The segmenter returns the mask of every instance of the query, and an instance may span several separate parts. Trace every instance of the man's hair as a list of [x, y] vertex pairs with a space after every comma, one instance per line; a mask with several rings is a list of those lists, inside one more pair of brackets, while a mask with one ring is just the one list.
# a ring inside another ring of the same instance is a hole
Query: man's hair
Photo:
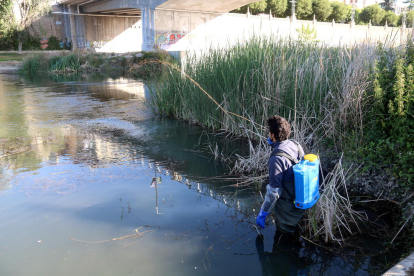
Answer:
[[291, 127], [289, 123], [285, 118], [275, 115], [270, 117], [269, 117], [267, 121], [269, 129], [269, 133], [270, 131], [275, 137], [277, 141], [282, 141], [286, 140], [290, 137], [291, 131]]

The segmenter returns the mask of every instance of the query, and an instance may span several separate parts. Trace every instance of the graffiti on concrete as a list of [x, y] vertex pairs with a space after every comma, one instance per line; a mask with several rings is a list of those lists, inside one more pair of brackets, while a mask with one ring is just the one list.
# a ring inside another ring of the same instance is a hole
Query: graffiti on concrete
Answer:
[[82, 49], [85, 48], [86, 45], [84, 40], [81, 38], [80, 40], [78, 37], [77, 41], [77, 45], [78, 49]]
[[184, 37], [185, 37], [185, 34], [179, 33], [167, 33], [165, 34], [160, 34], [156, 35], [156, 44], [161, 45], [159, 46], [166, 45], [170, 45], [174, 44]]
[[106, 39], [105, 40], [93, 41], [92, 44], [92, 48], [96, 49], [94, 50], [99, 49], [105, 46], [108, 42]]
[[46, 49], [48, 46], [48, 40], [49, 39], [45, 38], [41, 40], [40, 39], [41, 47], [42, 49]]

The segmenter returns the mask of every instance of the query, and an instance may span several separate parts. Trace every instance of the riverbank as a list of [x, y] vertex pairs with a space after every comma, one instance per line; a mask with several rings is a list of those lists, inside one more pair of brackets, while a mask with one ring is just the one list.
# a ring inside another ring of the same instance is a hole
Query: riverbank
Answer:
[[36, 55], [44, 59], [49, 59], [56, 56], [65, 55], [69, 54], [72, 51], [64, 50], [57, 51], [21, 51], [23, 52], [15, 51], [0, 51], [0, 74], [17, 74], [19, 70], [22, 66], [24, 61]]
[[412, 253], [412, 254], [400, 262], [383, 274], [383, 276], [410, 276], [414, 275], [414, 253]]
[[167, 52], [160, 51], [158, 52], [143, 52], [120, 54], [91, 53], [77, 52], [67, 53], [60, 56], [52, 56], [46, 57], [42, 55], [33, 55], [25, 58], [19, 70], [19, 73], [33, 75], [42, 72], [54, 74], [68, 74], [82, 72], [82, 73], [103, 72], [118, 70], [124, 71], [141, 78], [149, 78], [160, 74], [164, 68], [159, 61], [174, 62]]

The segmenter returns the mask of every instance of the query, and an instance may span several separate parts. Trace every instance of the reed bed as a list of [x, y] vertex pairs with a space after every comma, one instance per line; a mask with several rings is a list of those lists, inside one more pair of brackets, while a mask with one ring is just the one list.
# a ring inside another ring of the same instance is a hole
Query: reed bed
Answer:
[[[198, 56], [194, 55], [188, 56], [181, 67], [181, 72], [171, 69], [156, 86], [156, 92], [153, 103], [161, 113], [184, 119], [208, 128], [225, 131], [234, 135], [247, 137], [257, 140], [267, 135], [264, 127], [266, 119], [272, 115], [277, 114], [289, 119], [293, 123], [294, 137], [309, 150], [316, 149], [326, 137], [337, 146], [351, 143], [360, 143], [363, 135], [363, 123], [367, 114], [365, 109], [368, 90], [372, 82], [372, 73], [378, 54], [376, 47], [365, 45], [349, 48], [299, 43], [269, 38], [254, 38], [246, 44], [224, 49], [213, 50]], [[195, 83], [199, 84], [220, 106], [207, 98]], [[194, 80], [184, 77], [183, 72]]]

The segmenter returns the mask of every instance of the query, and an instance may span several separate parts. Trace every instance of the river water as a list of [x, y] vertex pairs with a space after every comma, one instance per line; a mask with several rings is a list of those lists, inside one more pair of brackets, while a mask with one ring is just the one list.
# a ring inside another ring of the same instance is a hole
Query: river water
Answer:
[[0, 275], [78, 275], [315, 275], [378, 275], [389, 264], [375, 254], [381, 250], [379, 242], [364, 240], [365, 248], [338, 254], [308, 244], [301, 248], [273, 247], [274, 226], [267, 227], [263, 232], [265, 239], [256, 241], [257, 233], [252, 226], [260, 198], [249, 190], [237, 190], [227, 186], [236, 182], [226, 179], [227, 163], [216, 160], [212, 152], [217, 147], [222, 155], [246, 154], [247, 145], [240, 141], [231, 141], [180, 121], [156, 117], [148, 105], [151, 94], [143, 82], [122, 77], [113, 77], [100, 75], [59, 77], [43, 76], [28, 78], [0, 75]]

